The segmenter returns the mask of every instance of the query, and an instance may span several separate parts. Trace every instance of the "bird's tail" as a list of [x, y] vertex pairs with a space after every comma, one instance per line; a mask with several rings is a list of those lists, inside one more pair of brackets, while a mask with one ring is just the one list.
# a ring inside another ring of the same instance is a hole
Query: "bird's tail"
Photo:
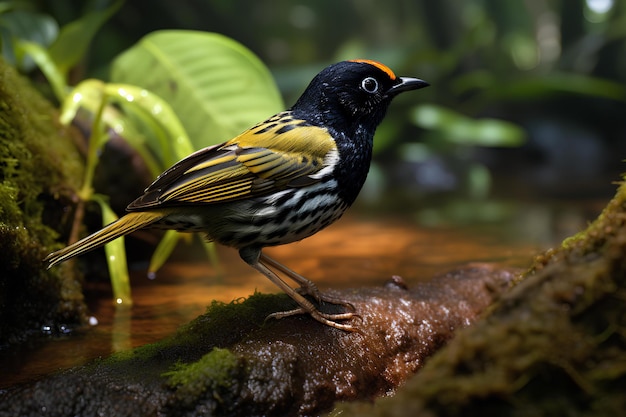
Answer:
[[44, 260], [47, 264], [47, 268], [94, 249], [111, 241], [117, 238], [131, 233], [137, 230], [148, 226], [164, 217], [164, 213], [155, 211], [148, 211], [144, 212], [133, 212], [129, 213], [98, 231], [58, 251], [49, 254]]

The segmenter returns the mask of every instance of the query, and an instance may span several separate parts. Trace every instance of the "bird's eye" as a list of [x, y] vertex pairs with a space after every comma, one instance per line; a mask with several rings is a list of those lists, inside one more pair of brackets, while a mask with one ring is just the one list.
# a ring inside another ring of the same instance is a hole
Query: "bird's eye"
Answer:
[[366, 77], [368, 78], [363, 79], [361, 83], [361, 85], [362, 89], [371, 94], [378, 92], [379, 86], [378, 82], [375, 78], [371, 77]]

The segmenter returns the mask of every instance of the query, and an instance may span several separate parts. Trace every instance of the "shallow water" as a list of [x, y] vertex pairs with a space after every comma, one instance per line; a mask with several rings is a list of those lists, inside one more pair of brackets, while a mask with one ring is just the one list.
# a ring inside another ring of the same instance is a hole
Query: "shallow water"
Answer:
[[[556, 204], [521, 203], [507, 204], [489, 218], [479, 214], [462, 220], [457, 217], [430, 227], [418, 226], [417, 218], [423, 220], [425, 214], [367, 216], [359, 213], [349, 213], [339, 222], [313, 237], [291, 245], [266, 249], [266, 253], [315, 282], [322, 290], [329, 287], [342, 288], [381, 285], [393, 275], [401, 275], [409, 285], [462, 265], [475, 262], [493, 262], [509, 267], [528, 267], [535, 253], [557, 244], [564, 238], [584, 228], [587, 222], [595, 217], [605, 203], [562, 203]], [[154, 280], [148, 280], [144, 270], [133, 271], [132, 277], [133, 307], [114, 307], [108, 283], [89, 283], [85, 291], [90, 312], [99, 324], [70, 336], [43, 338], [0, 353], [0, 389], [36, 379], [57, 371], [86, 363], [94, 359], [162, 339], [175, 332], [178, 327], [203, 313], [212, 300], [228, 302], [257, 292], [272, 293], [279, 291], [271, 282], [243, 263], [233, 249], [219, 248], [220, 265], [214, 266], [202, 257], [202, 249], [197, 245], [178, 248], [190, 261], [174, 261], [167, 263]], [[489, 209], [481, 206], [475, 212], [485, 214]]]

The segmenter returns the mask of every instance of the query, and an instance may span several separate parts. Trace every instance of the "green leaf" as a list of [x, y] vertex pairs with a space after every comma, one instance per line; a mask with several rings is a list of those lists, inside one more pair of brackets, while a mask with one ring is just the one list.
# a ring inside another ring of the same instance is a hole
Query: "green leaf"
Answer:
[[137, 44], [116, 58], [113, 63], [111, 78], [112, 82], [130, 84], [140, 86], [156, 94], [170, 104], [180, 119], [195, 148], [198, 149], [227, 140], [258, 122], [284, 108], [279, 92], [267, 68], [252, 52], [233, 40], [219, 34], [191, 31], [173, 30], [155, 32], [146, 36]]
[[64, 75], [59, 72], [59, 68], [54, 63], [47, 50], [42, 46], [36, 43], [28, 41], [16, 41], [14, 44], [17, 56], [26, 54], [32, 58], [42, 72], [46, 77], [56, 96], [59, 101], [64, 101], [66, 94], [66, 88], [67, 88]]
[[473, 119], [448, 108], [426, 104], [415, 107], [412, 114], [412, 120], [419, 127], [430, 130], [437, 131], [439, 138], [453, 144], [462, 145], [493, 146], [519, 146], [524, 142], [526, 135], [524, 130], [515, 124], [501, 120], [488, 118], [478, 119]]
[[169, 104], [154, 93], [140, 87], [124, 84], [105, 84], [105, 91], [110, 98], [123, 105], [124, 109], [131, 112], [154, 132], [159, 142], [150, 144], [154, 152], [158, 153], [163, 163], [163, 170], [172, 165], [179, 160], [191, 154], [194, 150], [193, 146], [181, 122]]
[[96, 33], [101, 27], [122, 5], [123, 1], [119, 0], [106, 9], [93, 11], [86, 14], [77, 20], [71, 22], [62, 27], [58, 37], [54, 43], [50, 47], [50, 55], [62, 74], [66, 75], [68, 71], [84, 57], [88, 47]]
[[96, 79], [88, 79], [83, 81], [73, 88], [69, 94], [61, 102], [61, 107], [59, 119], [61, 123], [67, 126], [74, 120], [79, 109], [83, 108], [95, 114], [100, 106], [103, 96], [104, 83]]
[[202, 237], [202, 243], [208, 258], [212, 266], [215, 268], [218, 275], [222, 275], [222, 270], [220, 265], [219, 258], [216, 248], [216, 243], [208, 240]]
[[[158, 97], [144, 89], [135, 86], [116, 84], [106, 84], [96, 79], [88, 79], [75, 86], [70, 93], [62, 103], [60, 121], [67, 126], [76, 116], [79, 109], [83, 109], [92, 114], [97, 114], [105, 95], [109, 101], [124, 108], [124, 113], [115, 106], [106, 106], [102, 114], [102, 118], [105, 125], [123, 138], [139, 153], [154, 177], [158, 175], [175, 162], [193, 152], [193, 148], [180, 122], [169, 105]], [[148, 140], [155, 131], [159, 140], [156, 144]], [[158, 153], [161, 158], [159, 163], [151, 152]], [[141, 119], [143, 125], [137, 126], [137, 119]]]
[[2, 35], [2, 55], [10, 63], [17, 64], [20, 69], [27, 72], [34, 68], [34, 62], [29, 59], [20, 59], [18, 50], [14, 50], [13, 42], [20, 41], [26, 41], [34, 43], [44, 47], [49, 46], [57, 37], [59, 30], [57, 23], [53, 18], [47, 15], [21, 10], [15, 10], [0, 14], [0, 27]]
[[[124, 242], [124, 238], [121, 237], [108, 243], [104, 246], [113, 292], [115, 302], [119, 305], [132, 305], [131, 291]], [[103, 226], [119, 219], [107, 202], [105, 197], [101, 195], [95, 194], [90, 198], [99, 204], [102, 214]]]
[[154, 252], [151, 258], [148, 270], [148, 277], [152, 279], [155, 278], [157, 272], [166, 261], [171, 254], [179, 240], [180, 236], [179, 232], [172, 230], [165, 231], [165, 233]]
[[86, 159], [83, 183], [77, 195], [84, 201], [92, 200], [93, 189], [92, 186], [96, 168], [98, 163], [100, 150], [109, 139], [110, 137], [103, 118], [105, 111], [108, 107], [108, 98], [104, 92], [102, 92], [97, 109], [93, 117], [90, 134]]

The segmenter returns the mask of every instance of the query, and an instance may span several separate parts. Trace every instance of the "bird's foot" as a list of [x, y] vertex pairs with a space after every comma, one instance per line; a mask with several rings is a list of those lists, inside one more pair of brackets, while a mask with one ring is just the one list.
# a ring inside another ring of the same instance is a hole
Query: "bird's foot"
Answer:
[[[354, 306], [350, 303], [335, 297], [331, 297], [326, 295], [321, 295], [318, 291], [319, 303], [324, 302], [332, 304], [344, 306], [353, 311], [349, 311], [341, 313], [324, 313], [311, 304], [309, 305], [302, 305], [299, 307], [291, 310], [273, 313], [268, 315], [266, 319], [272, 318], [276, 319], [280, 319], [296, 315], [304, 314], [308, 314], [317, 321], [329, 326], [342, 330], [351, 332], [359, 330], [355, 327], [348, 324], [340, 323], [337, 321], [348, 320], [362, 317], [357, 314], [356, 315]], [[303, 288], [300, 286], [299, 290]]]

